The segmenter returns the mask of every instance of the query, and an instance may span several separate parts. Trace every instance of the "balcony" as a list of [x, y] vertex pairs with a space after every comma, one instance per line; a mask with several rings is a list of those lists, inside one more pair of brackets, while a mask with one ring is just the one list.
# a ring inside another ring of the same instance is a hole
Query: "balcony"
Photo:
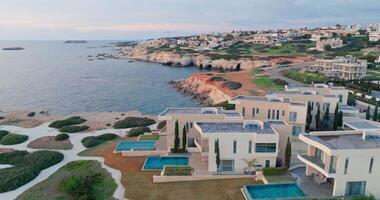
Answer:
[[325, 169], [325, 164], [318, 158], [314, 156], [302, 155], [298, 155], [301, 157], [307, 160], [308, 161], [313, 163], [323, 169]]
[[314, 156], [302, 155], [297, 155], [297, 157], [300, 161], [313, 168], [321, 173], [325, 176], [329, 178], [335, 178], [335, 170], [330, 170], [326, 169], [326, 166], [321, 160]]

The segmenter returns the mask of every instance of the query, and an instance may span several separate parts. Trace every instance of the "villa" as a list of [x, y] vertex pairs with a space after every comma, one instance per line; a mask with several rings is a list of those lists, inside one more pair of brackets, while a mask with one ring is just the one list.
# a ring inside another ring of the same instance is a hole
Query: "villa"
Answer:
[[305, 175], [312, 178], [322, 186], [331, 186], [332, 196], [374, 195], [376, 199], [380, 198], [380, 185], [378, 180], [380, 179], [380, 165], [378, 161], [380, 158], [380, 131], [374, 131], [348, 130], [350, 131], [339, 131], [317, 132], [313, 132], [309, 134], [299, 135], [300, 140], [304, 142], [308, 145], [308, 153], [305, 155], [300, 155], [296, 156], [306, 165], [306, 170]]
[[188, 147], [188, 151], [192, 151], [195, 147], [195, 143], [194, 138], [196, 131], [194, 128], [194, 121], [206, 121], [210, 122], [217, 121], [241, 121], [242, 118], [239, 112], [235, 111], [226, 111], [222, 108], [208, 107], [203, 108], [168, 108], [161, 113], [160, 113], [158, 117], [159, 121], [166, 121], [166, 127], [160, 131], [160, 135], [166, 136], [166, 144], [168, 148], [172, 148], [173, 146], [175, 126], [176, 121], [178, 121], [180, 134], [180, 141], [182, 141], [182, 130], [185, 125], [188, 133], [187, 136]]
[[[240, 174], [247, 173], [248, 164], [246, 163], [255, 160], [255, 167], [276, 167], [276, 160], [279, 154], [279, 133], [273, 128], [269, 122], [251, 121], [246, 121], [244, 122], [197, 122], [194, 124], [195, 128], [199, 133], [199, 138], [195, 141], [201, 141], [197, 145], [204, 158], [203, 160], [208, 162], [208, 171], [211, 173], [236, 173]], [[216, 161], [216, 150], [218, 144], [220, 155], [220, 163], [219, 168], [217, 168]]]
[[239, 111], [242, 115], [245, 120], [258, 120], [262, 121], [271, 120], [282, 120], [291, 126], [292, 130], [292, 135], [296, 136], [305, 130], [307, 108], [307, 104], [303, 102], [295, 102], [287, 98], [283, 98], [271, 95], [267, 95], [266, 97], [258, 96], [238, 96], [231, 99], [229, 103], [235, 105], [235, 110]]
[[348, 80], [361, 79], [365, 77], [367, 72], [367, 60], [359, 60], [352, 56], [338, 56], [334, 59], [318, 59], [316, 60], [316, 64], [309, 67], [308, 71], [313, 71], [320, 72], [324, 74], [328, 77], [339, 78], [339, 79]]

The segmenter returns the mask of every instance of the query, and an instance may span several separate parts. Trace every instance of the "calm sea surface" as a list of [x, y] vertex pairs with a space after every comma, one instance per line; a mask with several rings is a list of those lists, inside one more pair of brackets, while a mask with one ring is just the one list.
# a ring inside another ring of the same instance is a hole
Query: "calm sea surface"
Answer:
[[[176, 68], [163, 66], [156, 64], [141, 62], [130, 63], [126, 60], [112, 59], [88, 61], [88, 55], [95, 56], [99, 53], [116, 53], [110, 46], [111, 41], [90, 41], [84, 44], [65, 44], [61, 41], [0, 41], [0, 111], [32, 110], [36, 111], [45, 110], [55, 114], [68, 114], [77, 112], [96, 111], [124, 111], [137, 110], [150, 114], [156, 114], [168, 107], [183, 106], [199, 106], [198, 102], [180, 94], [168, 84], [169, 80], [185, 78], [198, 71], [194, 68]], [[1, 48], [18, 46], [25, 47], [25, 50], [17, 51], [5, 51]]]

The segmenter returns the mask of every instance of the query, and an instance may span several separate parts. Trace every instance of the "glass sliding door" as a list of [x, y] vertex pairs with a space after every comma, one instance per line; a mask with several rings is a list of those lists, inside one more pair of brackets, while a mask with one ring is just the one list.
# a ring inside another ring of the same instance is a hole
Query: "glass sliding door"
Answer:
[[234, 170], [234, 160], [221, 160], [220, 167], [220, 171], [223, 172], [233, 172]]
[[363, 195], [365, 194], [366, 182], [364, 181], [358, 181], [356, 182], [347, 182], [346, 187], [345, 196], [358, 196]]

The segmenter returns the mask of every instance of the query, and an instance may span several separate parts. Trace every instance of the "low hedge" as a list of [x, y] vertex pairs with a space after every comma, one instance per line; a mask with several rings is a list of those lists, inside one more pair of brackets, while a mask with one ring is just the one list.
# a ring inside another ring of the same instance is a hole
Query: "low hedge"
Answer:
[[56, 141], [60, 141], [67, 140], [69, 137], [69, 135], [65, 133], [62, 133], [57, 135], [56, 134], [55, 139]]
[[61, 128], [65, 126], [68, 126], [80, 124], [86, 121], [86, 120], [78, 116], [75, 116], [68, 118], [64, 120], [59, 120], [55, 121], [50, 124], [49, 123], [49, 127], [53, 128], [57, 128], [57, 129]]
[[191, 166], [165, 166], [163, 173], [164, 175], [169, 176], [190, 176], [193, 169], [192, 170]]
[[83, 131], [89, 129], [89, 126], [82, 125], [84, 126], [66, 126], [59, 128], [60, 133], [61, 132], [70, 133], [74, 133]]
[[64, 157], [62, 153], [51, 151], [38, 151], [30, 153], [23, 151], [17, 151], [13, 152], [9, 152], [0, 154], [0, 159], [3, 164], [10, 164], [14, 166], [9, 168], [0, 169], [0, 193], [9, 191], [14, 190], [23, 185], [31, 181], [38, 176], [41, 171], [54, 165], [62, 161]]
[[124, 119], [116, 122], [113, 126], [116, 129], [123, 129], [127, 128], [136, 127], [149, 126], [156, 123], [155, 120], [144, 117], [145, 118], [137, 117], [127, 117]]
[[263, 170], [263, 174], [266, 176], [277, 176], [286, 174], [288, 170], [287, 168], [264, 168]]
[[9, 131], [1, 130], [0, 131], [0, 141], [5, 135], [9, 134]]
[[10, 133], [1, 138], [0, 143], [0, 144], [5, 145], [10, 145], [19, 144], [25, 142], [27, 139], [28, 141], [28, 136], [24, 135], [17, 134], [13, 133]]
[[145, 133], [146, 132], [151, 132], [150, 128], [148, 127], [136, 127], [138, 128], [134, 128], [129, 131], [128, 134], [129, 137], [135, 137]]
[[106, 133], [98, 136], [89, 136], [82, 139], [81, 141], [84, 147], [88, 148], [96, 146], [106, 142], [109, 141], [119, 138], [119, 136], [115, 134], [110, 133]]

